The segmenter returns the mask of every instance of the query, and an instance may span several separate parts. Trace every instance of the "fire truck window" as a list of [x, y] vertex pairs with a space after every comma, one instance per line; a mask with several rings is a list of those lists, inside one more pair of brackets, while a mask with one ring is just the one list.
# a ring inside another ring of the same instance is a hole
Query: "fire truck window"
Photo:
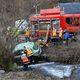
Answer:
[[74, 19], [74, 26], [79, 26], [79, 19], [80, 18], [76, 17]]
[[47, 30], [47, 26], [51, 25], [49, 24], [51, 23], [40, 23], [39, 25], [39, 29], [42, 30]]
[[38, 25], [36, 24], [37, 25], [32, 25], [32, 35], [36, 35], [36, 31], [38, 30]]
[[38, 25], [34, 25], [34, 30], [38, 30]]
[[32, 31], [38, 30], [38, 21], [32, 21]]
[[73, 19], [77, 22], [80, 20], [78, 19], [80, 18], [76, 17]]
[[66, 18], [66, 22], [71, 25], [73, 24], [73, 19], [69, 17], [70, 18]]

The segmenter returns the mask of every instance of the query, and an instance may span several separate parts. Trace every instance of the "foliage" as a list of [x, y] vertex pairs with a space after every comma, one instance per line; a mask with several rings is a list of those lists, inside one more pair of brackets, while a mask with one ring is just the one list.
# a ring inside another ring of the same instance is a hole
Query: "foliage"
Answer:
[[[14, 31], [10, 30], [12, 29], [8, 30], [5, 28], [3, 32], [1, 33], [3, 33], [0, 37], [0, 67], [8, 71], [9, 70], [14, 70], [14, 57], [13, 59], [14, 56], [12, 54], [12, 50], [15, 45], [14, 42], [15, 37], [14, 39], [15, 36], [13, 36]], [[15, 41], [15, 43], [16, 43], [16, 42]]]

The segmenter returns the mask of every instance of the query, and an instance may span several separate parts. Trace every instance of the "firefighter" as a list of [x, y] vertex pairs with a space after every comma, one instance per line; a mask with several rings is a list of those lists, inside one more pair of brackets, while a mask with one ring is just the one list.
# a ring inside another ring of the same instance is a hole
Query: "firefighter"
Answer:
[[23, 50], [21, 53], [21, 57], [22, 63], [24, 68], [27, 69], [29, 64], [30, 64], [30, 62], [28, 58], [24, 52]]
[[30, 37], [31, 33], [29, 28], [27, 26], [25, 33], [25, 38], [26, 42], [29, 41], [30, 41]]
[[32, 49], [28, 49], [28, 51], [24, 45], [24, 51], [25, 53], [28, 57], [31, 56], [32, 52]]
[[68, 30], [65, 30], [64, 34], [64, 38], [66, 42], [67, 47], [69, 45], [69, 41], [70, 35]]
[[57, 45], [57, 31], [54, 27], [53, 31], [52, 36], [53, 34], [53, 44], [56, 45]]
[[63, 35], [63, 31], [62, 28], [60, 28], [59, 33], [59, 40], [60, 46], [62, 43]]
[[53, 37], [56, 37], [57, 35], [57, 31], [54, 27], [53, 32]]

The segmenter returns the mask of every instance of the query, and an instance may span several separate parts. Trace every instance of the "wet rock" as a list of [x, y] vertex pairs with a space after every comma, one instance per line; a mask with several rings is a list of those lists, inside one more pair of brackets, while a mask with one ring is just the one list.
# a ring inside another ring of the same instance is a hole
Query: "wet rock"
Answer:
[[0, 70], [0, 74], [4, 74], [5, 72], [5, 70]]

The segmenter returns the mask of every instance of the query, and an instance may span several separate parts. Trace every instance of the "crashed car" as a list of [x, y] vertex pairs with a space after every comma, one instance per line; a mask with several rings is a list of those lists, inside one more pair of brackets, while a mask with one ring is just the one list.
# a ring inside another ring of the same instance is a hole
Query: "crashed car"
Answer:
[[38, 57], [41, 55], [42, 51], [40, 46], [33, 42], [24, 42], [26, 43], [21, 43], [15, 46], [14, 50], [13, 51], [14, 56], [15, 60], [15, 61], [20, 62], [21, 62], [21, 58], [20, 60], [21, 56], [21, 52], [24, 51], [24, 46], [25, 46], [27, 51], [29, 51], [31, 48], [32, 52], [31, 55], [27, 56], [28, 57], [30, 58], [28, 59], [32, 59], [30, 61], [36, 60], [37, 62]]

